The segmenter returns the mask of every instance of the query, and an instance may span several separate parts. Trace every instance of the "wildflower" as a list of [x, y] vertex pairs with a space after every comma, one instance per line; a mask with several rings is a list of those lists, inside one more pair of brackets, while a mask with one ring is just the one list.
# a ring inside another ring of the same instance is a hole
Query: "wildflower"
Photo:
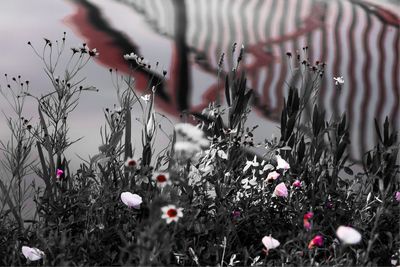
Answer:
[[262, 242], [266, 249], [265, 250], [265, 251], [267, 254], [270, 249], [274, 249], [277, 248], [280, 244], [280, 242], [269, 235], [270, 236], [265, 236], [262, 238]]
[[400, 202], [400, 191], [397, 191], [395, 195], [395, 198], [397, 202]]
[[137, 163], [135, 160], [130, 157], [128, 157], [125, 162], [125, 164], [124, 162], [125, 167], [132, 168], [136, 167]]
[[360, 242], [361, 240], [361, 235], [358, 231], [351, 227], [345, 226], [339, 226], [339, 227], [336, 232], [337, 237], [345, 244], [356, 244]]
[[292, 185], [293, 187], [300, 188], [301, 187], [301, 183], [300, 180], [295, 180]]
[[250, 189], [251, 187], [256, 185], [257, 183], [256, 177], [253, 177], [253, 178], [249, 180], [248, 178], [243, 179], [241, 182], [243, 184], [243, 188], [246, 189]]
[[246, 162], [246, 166], [244, 167], [243, 172], [246, 172], [250, 167], [250, 166], [254, 167], [258, 167], [259, 165], [258, 161], [257, 163], [257, 158], [255, 155], [253, 161], [248, 161]]
[[315, 247], [319, 247], [323, 246], [323, 236], [319, 235], [316, 235], [309, 243], [308, 248], [311, 249]]
[[312, 219], [314, 215], [314, 213], [312, 212], [307, 212], [303, 217], [303, 224], [305, 229], [307, 230], [311, 230], [312, 225], [311, 224], [310, 219]]
[[274, 171], [272, 172], [270, 172], [267, 177], [266, 180], [266, 182], [270, 183], [271, 182], [274, 180], [276, 180], [280, 175], [278, 172]]
[[161, 208], [162, 214], [161, 218], [166, 220], [167, 224], [168, 224], [174, 221], [176, 222], [180, 219], [179, 218], [183, 217], [183, 208], [176, 208], [176, 206], [174, 205], [169, 205]]
[[42, 251], [37, 248], [33, 248], [26, 246], [22, 246], [22, 252], [26, 259], [27, 259], [30, 261], [36, 261], [42, 259], [44, 255], [45, 255], [43, 251]]
[[57, 169], [56, 172], [56, 178], [58, 179], [62, 178], [61, 177], [64, 173], [64, 171], [60, 169]]
[[156, 181], [157, 185], [158, 186], [162, 188], [166, 186], [167, 184], [171, 184], [171, 182], [169, 178], [169, 173], [159, 172], [154, 172], [153, 175], [153, 179]]
[[287, 197], [288, 195], [288, 191], [286, 186], [285, 183], [282, 182], [276, 186], [274, 191], [273, 194], [273, 195], [281, 197]]
[[142, 202], [142, 197], [138, 196], [140, 195], [129, 193], [131, 192], [122, 192], [120, 198], [121, 196], [121, 201], [126, 205], [131, 208], [140, 209], [140, 205]]
[[150, 94], [146, 94], [146, 95], [141, 96], [141, 99], [146, 102], [146, 103], [150, 101], [150, 97], [151, 95]]
[[284, 160], [280, 155], [277, 155], [276, 157], [277, 163], [277, 167], [278, 171], [280, 169], [286, 170], [290, 169], [290, 167], [289, 163]]
[[94, 57], [95, 57], [99, 56], [99, 51], [98, 53], [96, 48], [93, 49], [88, 51], [89, 55], [89, 56]]
[[335, 82], [335, 85], [339, 85], [340, 83], [340, 85], [344, 84], [344, 80], [342, 75], [341, 77], [335, 77], [333, 78]]

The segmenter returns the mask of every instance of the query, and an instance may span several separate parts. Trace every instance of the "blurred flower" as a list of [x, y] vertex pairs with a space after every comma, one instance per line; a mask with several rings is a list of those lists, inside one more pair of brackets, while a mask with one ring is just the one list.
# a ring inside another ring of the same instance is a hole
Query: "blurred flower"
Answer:
[[288, 191], [286, 186], [285, 183], [282, 182], [276, 186], [274, 192], [272, 193], [276, 196], [283, 197], [287, 197], [288, 195]]
[[156, 181], [157, 185], [158, 186], [162, 188], [166, 186], [167, 184], [171, 184], [171, 182], [169, 178], [169, 173], [165, 172], [154, 172], [153, 175], [153, 179]]
[[311, 212], [307, 212], [303, 217], [303, 223], [304, 227], [306, 230], [310, 230], [312, 226], [310, 221], [309, 220], [313, 218], [314, 214], [314, 213], [310, 211]]
[[250, 167], [250, 166], [254, 167], [258, 167], [259, 165], [258, 161], [257, 163], [257, 158], [255, 154], [253, 161], [248, 161], [246, 162], [246, 166], [244, 167], [243, 172], [246, 172]]
[[135, 160], [130, 157], [128, 157], [125, 162], [125, 164], [124, 162], [125, 167], [132, 168], [136, 167], [137, 163]]
[[22, 246], [22, 252], [26, 259], [27, 259], [30, 261], [36, 261], [42, 259], [44, 255], [45, 255], [43, 251], [42, 251], [37, 248], [33, 248], [26, 246]]
[[316, 235], [309, 243], [308, 248], [311, 249], [315, 247], [319, 247], [323, 246], [323, 240], [324, 242], [323, 236], [319, 235]]
[[344, 80], [342, 75], [341, 77], [335, 77], [333, 78], [335, 82], [335, 85], [339, 85], [340, 83], [340, 85], [344, 84]]
[[150, 101], [150, 99], [151, 95], [149, 94], [147, 94], [142, 96], [141, 95], [141, 99], [146, 102], [146, 103]]
[[270, 183], [271, 182], [274, 180], [276, 180], [280, 175], [278, 172], [274, 171], [272, 172], [270, 172], [267, 177], [266, 180], [266, 182]]
[[88, 51], [88, 52], [91, 57], [95, 57], [99, 56], [99, 51], [98, 53], [96, 48], [93, 49]]
[[187, 141], [177, 141], [174, 145], [174, 150], [178, 157], [188, 159], [195, 155], [197, 153], [201, 151], [201, 147], [197, 144]]
[[121, 201], [126, 205], [131, 208], [140, 209], [140, 205], [142, 202], [142, 197], [138, 196], [140, 195], [129, 193], [131, 192], [122, 192], [120, 198], [121, 196]]
[[122, 107], [115, 107], [114, 110], [114, 112], [119, 113], [121, 113], [123, 109]]
[[395, 195], [395, 197], [396, 201], [400, 202], [400, 191], [397, 191]]
[[193, 124], [185, 123], [179, 123], [175, 125], [175, 129], [177, 132], [190, 140], [195, 142], [203, 138], [204, 136], [204, 134], [202, 130], [197, 127], [192, 125]]
[[183, 208], [176, 208], [176, 206], [174, 205], [169, 205], [161, 208], [162, 214], [161, 218], [166, 220], [167, 224], [168, 224], [174, 221], [176, 222], [180, 219], [179, 218], [183, 217]]
[[277, 168], [278, 170], [281, 169], [287, 170], [291, 168], [290, 167], [289, 163], [284, 160], [280, 155], [276, 155], [277, 164]]
[[61, 177], [64, 173], [64, 171], [60, 169], [57, 169], [56, 172], [56, 178], [59, 178], [57, 179], [61, 178]]
[[270, 236], [265, 236], [262, 238], [262, 242], [266, 249], [266, 252], [267, 254], [270, 249], [274, 249], [277, 248], [280, 244], [280, 242], [269, 235]]
[[293, 187], [300, 188], [301, 187], [301, 183], [300, 180], [295, 180], [292, 185]]
[[361, 235], [358, 231], [351, 227], [345, 226], [339, 226], [339, 227], [336, 232], [337, 237], [345, 244], [356, 244], [360, 242], [361, 240]]

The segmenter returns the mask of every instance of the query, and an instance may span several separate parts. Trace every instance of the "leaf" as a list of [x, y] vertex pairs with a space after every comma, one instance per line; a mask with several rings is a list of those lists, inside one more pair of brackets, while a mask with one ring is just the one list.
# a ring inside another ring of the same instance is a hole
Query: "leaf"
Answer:
[[226, 75], [225, 84], [225, 94], [227, 103], [230, 108], [231, 105], [231, 98], [230, 94], [229, 81], [229, 77], [230, 76]]
[[383, 143], [382, 135], [381, 134], [379, 125], [377, 119], [375, 118], [374, 120], [376, 132], [380, 141]]

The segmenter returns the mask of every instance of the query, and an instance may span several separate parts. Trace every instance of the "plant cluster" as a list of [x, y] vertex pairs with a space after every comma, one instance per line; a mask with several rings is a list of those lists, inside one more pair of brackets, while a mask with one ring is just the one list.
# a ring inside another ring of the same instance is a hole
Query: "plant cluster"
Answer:
[[[163, 129], [159, 123], [160, 114], [154, 111], [154, 96], [158, 86], [148, 88], [148, 94], [137, 96], [133, 79], [116, 76], [119, 107], [104, 110], [106, 124], [101, 130], [102, 142], [97, 155], [81, 163], [76, 172], [71, 170], [64, 153], [75, 140], [68, 139], [68, 116], [76, 108], [80, 92], [97, 89], [83, 86], [78, 74], [89, 61], [99, 53], [94, 49], [90, 50], [86, 45], [74, 49], [62, 78], [56, 75], [59, 58], [64, 51], [65, 36], [59, 44], [46, 40], [42, 53], [35, 52], [44, 63], [46, 74], [54, 88], [47, 94], [37, 98], [28, 92], [27, 84], [13, 78], [20, 89], [19, 94], [7, 84], [12, 97], [3, 92], [18, 118], [8, 118], [8, 124], [12, 134], [9, 143], [0, 143], [4, 158], [1, 162], [12, 178], [7, 183], [0, 181], [1, 199], [0, 222], [0, 265], [138, 265], [143, 266], [174, 265], [265, 266], [288, 265], [358, 265], [363, 266], [399, 264], [399, 211], [400, 197], [397, 135], [386, 120], [382, 129], [376, 121], [378, 144], [366, 154], [362, 162], [363, 171], [354, 174], [347, 152], [350, 141], [346, 115], [328, 120], [323, 110], [315, 104], [324, 64], [294, 58], [293, 72], [303, 78], [300, 86], [291, 85], [281, 115], [280, 138], [255, 142], [256, 127], [245, 126], [252, 94], [240, 65], [245, 50], [242, 46], [232, 71], [224, 74], [226, 107], [212, 103], [201, 113], [192, 113], [184, 117], [182, 122], [175, 125], [168, 146], [156, 154], [154, 140]], [[36, 212], [33, 220], [24, 220], [21, 209], [25, 199], [21, 184], [27, 172], [33, 172], [43, 180], [43, 186], [33, 185]], [[140, 155], [131, 145], [131, 108], [139, 104], [143, 112], [142, 145]], [[38, 122], [23, 117], [23, 104], [26, 97], [32, 97], [38, 101]], [[143, 58], [132, 53], [124, 57], [138, 68], [150, 68]]]

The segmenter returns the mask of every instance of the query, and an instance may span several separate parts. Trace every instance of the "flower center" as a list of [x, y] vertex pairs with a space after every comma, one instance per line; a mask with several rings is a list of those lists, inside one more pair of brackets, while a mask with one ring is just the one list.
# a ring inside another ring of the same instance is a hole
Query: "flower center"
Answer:
[[166, 182], [167, 181], [167, 177], [165, 175], [161, 174], [156, 177], [157, 182], [162, 183]]
[[128, 166], [131, 167], [137, 166], [136, 165], [136, 161], [134, 160], [129, 160], [128, 162]]
[[170, 209], [167, 211], [167, 215], [172, 218], [177, 216], [177, 210], [175, 209]]

